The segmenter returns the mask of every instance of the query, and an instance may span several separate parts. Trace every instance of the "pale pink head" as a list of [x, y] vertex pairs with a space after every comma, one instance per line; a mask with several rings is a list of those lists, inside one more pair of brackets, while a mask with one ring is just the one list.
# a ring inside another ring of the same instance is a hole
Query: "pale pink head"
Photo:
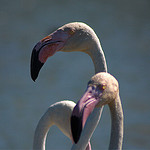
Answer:
[[85, 51], [91, 46], [90, 42], [93, 37], [91, 36], [94, 35], [96, 36], [94, 32], [90, 27], [83, 23], [76, 22], [74, 23], [70, 23], [63, 26], [59, 28], [55, 31], [38, 42], [33, 49], [31, 57], [31, 76], [34, 81], [35, 81], [38, 76], [40, 70], [43, 65], [46, 61], [48, 57], [53, 56], [56, 52], [61, 51], [65, 52], [78, 51]]
[[75, 142], [76, 143], [77, 143], [80, 137], [81, 132], [84, 127], [85, 124], [87, 119], [95, 107], [101, 107], [106, 104], [108, 104], [115, 100], [117, 96], [118, 92], [119, 89], [117, 80], [111, 75], [107, 73], [101, 72], [103, 73], [99, 73], [93, 76], [89, 82], [88, 85], [87, 89], [82, 97], [77, 103], [72, 113], [71, 120], [71, 125], [72, 135]]

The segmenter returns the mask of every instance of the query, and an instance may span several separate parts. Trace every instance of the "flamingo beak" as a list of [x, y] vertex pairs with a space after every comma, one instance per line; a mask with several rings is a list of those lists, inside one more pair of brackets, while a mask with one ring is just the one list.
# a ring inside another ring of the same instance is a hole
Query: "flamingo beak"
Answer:
[[44, 64], [44, 62], [43, 64], [40, 60], [39, 62], [39, 57], [40, 47], [39, 50], [36, 50], [36, 48], [37, 44], [33, 49], [31, 56], [30, 71], [32, 80], [35, 81], [37, 78], [40, 70]]
[[55, 54], [55, 53], [58, 49], [57, 48], [60, 42], [61, 43], [60, 41], [51, 41], [53, 40], [49, 39], [49, 36], [45, 38], [44, 37], [44, 41], [43, 39], [35, 45], [35, 46], [32, 51], [31, 58], [30, 71], [32, 80], [35, 81], [37, 78], [40, 70], [46, 61], [48, 57], [49, 57]]
[[80, 99], [74, 108], [71, 116], [71, 129], [74, 142], [77, 143], [80, 137], [81, 133], [82, 130], [85, 124], [87, 119], [94, 109], [98, 103], [99, 103], [101, 94], [102, 94], [100, 90], [99, 90], [95, 87], [89, 86], [86, 91], [82, 98]]
[[52, 56], [58, 51], [63, 51], [67, 41], [71, 36], [75, 34], [74, 30], [67, 30], [65, 31], [62, 26], [62, 28], [59, 28], [55, 31], [38, 42], [33, 49], [31, 57], [31, 63], [30, 67], [31, 77], [33, 80], [34, 82], [37, 78], [40, 70], [44, 64], [46, 62], [47, 58]]
[[33, 49], [31, 57], [31, 62], [30, 67], [31, 77], [34, 82], [37, 78], [40, 70], [46, 61], [48, 57], [50, 57], [54, 55], [57, 51], [61, 51], [63, 48], [66, 42], [71, 35], [69, 34], [71, 33], [66, 32], [61, 29], [59, 29], [57, 30], [41, 40], [37, 43]]

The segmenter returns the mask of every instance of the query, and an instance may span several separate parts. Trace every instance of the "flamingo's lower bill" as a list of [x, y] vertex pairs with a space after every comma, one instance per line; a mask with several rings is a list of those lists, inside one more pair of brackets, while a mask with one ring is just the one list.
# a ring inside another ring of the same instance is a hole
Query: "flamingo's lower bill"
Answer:
[[72, 135], [75, 142], [76, 143], [77, 143], [80, 137], [82, 129], [83, 128], [85, 124], [87, 119], [98, 103], [99, 102], [99, 98], [101, 91], [100, 92], [97, 88], [89, 86], [86, 91], [82, 98], [79, 100], [72, 113], [71, 120], [71, 125]]

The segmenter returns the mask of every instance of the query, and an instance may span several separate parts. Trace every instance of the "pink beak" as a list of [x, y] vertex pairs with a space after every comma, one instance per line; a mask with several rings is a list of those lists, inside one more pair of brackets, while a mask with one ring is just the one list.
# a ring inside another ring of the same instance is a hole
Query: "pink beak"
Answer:
[[101, 94], [102, 94], [102, 90], [101, 92], [97, 87], [91, 86], [89, 86], [86, 91], [82, 98], [80, 99], [74, 108], [72, 113], [71, 120], [71, 127], [73, 139], [75, 142], [76, 143], [77, 143], [80, 137], [81, 133], [82, 130], [85, 124], [87, 119], [98, 103], [99, 103]]
[[65, 32], [62, 30], [56, 30], [56, 31], [52, 33], [38, 42], [35, 46], [32, 51], [31, 60], [30, 70], [31, 72], [31, 78], [32, 78], [34, 82], [37, 78], [40, 70], [46, 61], [48, 57], [49, 57], [53, 56], [56, 52], [61, 50], [64, 47], [65, 43], [70, 36], [67, 32]]
[[34, 82], [38, 76], [40, 70], [44, 64], [48, 57], [52, 56], [53, 55], [54, 55], [57, 50], [58, 49], [54, 48], [55, 45], [60, 43], [60, 41], [48, 41], [44, 42], [46, 41], [42, 42], [41, 41], [37, 43], [33, 49], [31, 57], [31, 63], [30, 65], [31, 77]]

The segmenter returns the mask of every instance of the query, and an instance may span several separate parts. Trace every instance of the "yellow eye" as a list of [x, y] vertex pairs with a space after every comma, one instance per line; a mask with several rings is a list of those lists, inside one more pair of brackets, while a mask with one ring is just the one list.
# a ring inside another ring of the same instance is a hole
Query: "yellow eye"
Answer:
[[102, 85], [102, 89], [105, 90], [106, 89], [106, 85]]
[[106, 89], [106, 85], [104, 84], [100, 85], [98, 85], [99, 89], [103, 91], [104, 90]]

